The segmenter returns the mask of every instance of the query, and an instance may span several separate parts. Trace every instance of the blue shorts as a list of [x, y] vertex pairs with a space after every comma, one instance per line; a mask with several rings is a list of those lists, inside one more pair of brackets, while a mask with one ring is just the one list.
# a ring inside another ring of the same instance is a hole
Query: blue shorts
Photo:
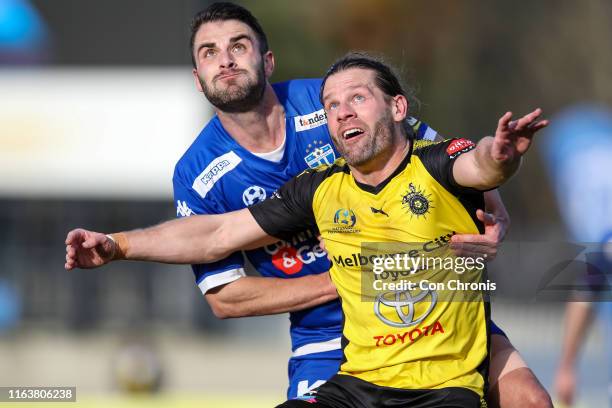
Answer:
[[[290, 359], [288, 367], [289, 385], [287, 396], [288, 399], [294, 399], [320, 386], [339, 371], [342, 359], [337, 357], [337, 350], [325, 353], [317, 353], [308, 359], [309, 355], [302, 356]], [[507, 337], [504, 331], [499, 328], [493, 321], [490, 323], [490, 335], [500, 335]], [[334, 357], [325, 358], [326, 353]]]
[[289, 385], [287, 396], [288, 399], [293, 399], [317, 388], [338, 372], [342, 359], [340, 358], [319, 358], [318, 354], [316, 358], [310, 358], [306, 355], [298, 358], [291, 358], [288, 365]]

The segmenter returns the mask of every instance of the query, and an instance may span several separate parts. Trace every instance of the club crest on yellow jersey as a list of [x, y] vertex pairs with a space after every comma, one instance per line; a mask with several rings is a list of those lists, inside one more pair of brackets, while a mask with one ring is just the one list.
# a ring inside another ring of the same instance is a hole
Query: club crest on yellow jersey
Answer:
[[409, 187], [405, 194], [402, 197], [402, 207], [408, 210], [411, 216], [415, 216], [418, 218], [422, 216], [425, 218], [432, 208], [434, 208], [432, 204], [431, 194], [427, 194], [424, 189], [420, 188], [420, 186], [416, 186], [412, 183], [409, 183]]
[[335, 212], [333, 220], [334, 227], [329, 231], [332, 233], [359, 233], [361, 230], [354, 228], [357, 221], [357, 217], [352, 209], [340, 208]]

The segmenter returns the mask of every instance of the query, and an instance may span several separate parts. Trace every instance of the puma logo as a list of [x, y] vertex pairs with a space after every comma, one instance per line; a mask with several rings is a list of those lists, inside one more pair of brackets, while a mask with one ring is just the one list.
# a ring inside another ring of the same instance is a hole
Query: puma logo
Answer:
[[382, 214], [388, 217], [390, 216], [385, 212], [384, 212], [382, 208], [381, 209], [373, 208], [375, 207], [370, 207], [372, 213], [377, 214]]

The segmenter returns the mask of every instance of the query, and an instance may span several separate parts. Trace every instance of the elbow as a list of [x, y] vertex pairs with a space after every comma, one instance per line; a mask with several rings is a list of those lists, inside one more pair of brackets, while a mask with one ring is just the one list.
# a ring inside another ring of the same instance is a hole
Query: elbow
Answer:
[[230, 300], [224, 299], [224, 295], [220, 294], [216, 289], [218, 288], [213, 288], [210, 292], [205, 295], [207, 301], [215, 317], [223, 320], [233, 318], [244, 317], [249, 315], [239, 304]]
[[500, 172], [492, 172], [489, 174], [481, 174], [479, 179], [472, 187], [478, 190], [483, 191], [488, 191], [497, 188], [506, 182], [508, 178], [507, 176]]
[[226, 319], [248, 316], [247, 309], [244, 305], [243, 297], [241, 296], [240, 285], [241, 281], [247, 278], [242, 278], [235, 281], [219, 286], [214, 287], [208, 290], [204, 296], [212, 311], [216, 318], [225, 320]]
[[232, 316], [223, 309], [217, 308], [213, 308], [213, 313], [217, 319], [224, 320], [234, 317], [235, 316]]
[[221, 301], [210, 301], [209, 299], [209, 304], [213, 313], [216, 318], [223, 320], [238, 317], [233, 312], [232, 308], [227, 306], [228, 305]]

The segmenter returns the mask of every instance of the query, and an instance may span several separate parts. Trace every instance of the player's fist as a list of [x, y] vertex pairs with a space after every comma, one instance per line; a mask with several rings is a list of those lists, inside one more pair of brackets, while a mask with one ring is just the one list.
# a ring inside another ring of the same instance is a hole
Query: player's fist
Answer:
[[66, 238], [66, 258], [65, 269], [70, 270], [77, 268], [93, 268], [101, 266], [113, 260], [116, 249], [114, 241], [101, 233], [80, 229], [76, 229], [69, 232]]

